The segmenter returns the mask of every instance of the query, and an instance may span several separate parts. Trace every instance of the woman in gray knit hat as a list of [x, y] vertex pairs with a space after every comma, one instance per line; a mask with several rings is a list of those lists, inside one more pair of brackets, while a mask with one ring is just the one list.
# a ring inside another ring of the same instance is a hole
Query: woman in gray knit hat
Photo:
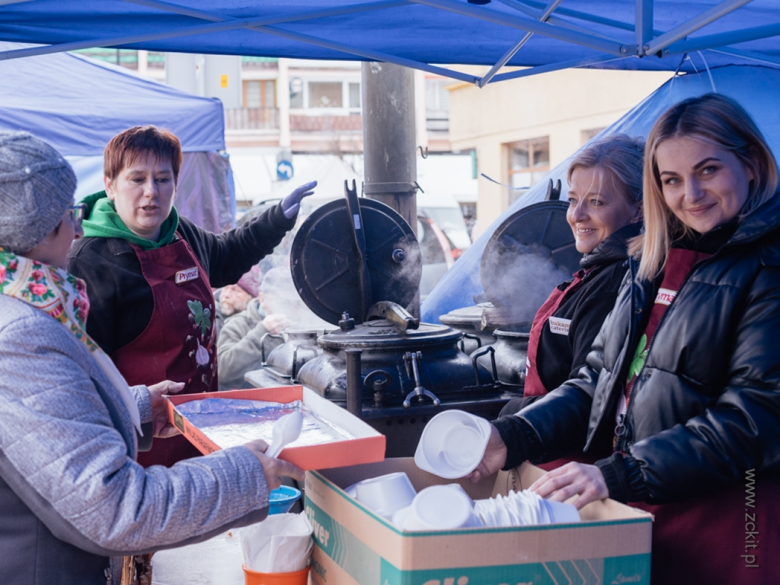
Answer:
[[268, 492], [279, 486], [281, 475], [303, 480], [303, 472], [292, 464], [265, 456], [266, 443], [258, 441], [179, 463], [168, 469], [160, 467], [145, 470], [135, 460], [142, 423], [153, 423], [156, 438], [176, 433], [166, 422], [162, 394], [179, 391], [184, 385], [166, 381], [151, 386], [129, 386], [108, 357], [86, 331], [89, 303], [84, 283], [64, 270], [72, 241], [82, 236], [83, 207], [74, 205], [76, 178], [69, 165], [52, 147], [26, 132], [0, 133], [0, 382], [0, 582], [24, 585], [104, 585], [108, 582], [110, 557], [138, 554], [204, 540], [229, 528], [263, 520], [268, 510]]

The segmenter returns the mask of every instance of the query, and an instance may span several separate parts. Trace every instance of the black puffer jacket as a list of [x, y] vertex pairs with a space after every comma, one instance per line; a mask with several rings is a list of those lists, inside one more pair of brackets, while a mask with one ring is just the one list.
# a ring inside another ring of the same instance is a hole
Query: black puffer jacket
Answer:
[[[780, 322], [780, 197], [776, 196], [741, 221], [731, 238], [710, 257], [695, 265], [657, 329], [644, 365], [633, 387], [625, 430], [613, 456], [598, 462], [613, 498], [623, 501], [671, 502], [741, 481], [747, 469], [776, 474], [780, 471], [780, 352], [776, 349]], [[590, 452], [606, 446], [615, 435], [617, 402], [622, 398], [628, 367], [651, 310], [660, 278], [653, 282], [627, 280], [614, 309], [605, 322], [579, 375], [513, 417], [503, 417], [496, 424], [511, 452], [507, 468], [527, 458], [541, 463], [578, 447]], [[631, 259], [631, 275], [636, 273], [637, 263]]]
[[[536, 365], [543, 385], [548, 391], [555, 389], [574, 376], [584, 364], [593, 342], [607, 316], [614, 306], [622, 282], [628, 268], [627, 259], [627, 246], [630, 239], [640, 234], [641, 222], [624, 226], [612, 234], [581, 259], [580, 266], [583, 270], [588, 270], [581, 287], [568, 296], [552, 316], [570, 321], [568, 336], [556, 333], [546, 326], [542, 330], [537, 351]], [[499, 415], [513, 414], [542, 396], [526, 396], [510, 400]], [[558, 288], [563, 290], [569, 285], [570, 281], [561, 284]]]

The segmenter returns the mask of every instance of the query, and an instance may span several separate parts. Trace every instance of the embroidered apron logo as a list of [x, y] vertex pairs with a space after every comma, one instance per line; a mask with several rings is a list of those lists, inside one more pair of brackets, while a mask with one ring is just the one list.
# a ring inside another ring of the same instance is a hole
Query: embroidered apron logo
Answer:
[[562, 335], [568, 335], [570, 327], [571, 321], [570, 319], [566, 319], [554, 317], [550, 317], [548, 321], [550, 330], [552, 333]]
[[191, 280], [198, 279], [199, 275], [198, 267], [193, 267], [188, 269], [180, 271], [175, 274], [175, 284], [180, 284]]

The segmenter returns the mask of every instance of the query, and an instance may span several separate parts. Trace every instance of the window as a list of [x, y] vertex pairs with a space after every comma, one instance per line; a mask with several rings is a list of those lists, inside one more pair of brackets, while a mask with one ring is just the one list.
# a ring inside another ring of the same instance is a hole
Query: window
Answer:
[[344, 111], [348, 110], [352, 113], [358, 113], [361, 107], [361, 86], [359, 82], [336, 81], [309, 81], [305, 82], [298, 77], [290, 81], [290, 107], [294, 109], [340, 109]]
[[359, 83], [349, 83], [349, 109], [359, 109], [361, 106], [361, 88]]
[[541, 179], [550, 170], [549, 145], [549, 137], [543, 137], [511, 143], [507, 145], [509, 182], [513, 188], [529, 187]]
[[585, 144], [593, 138], [603, 130], [604, 130], [604, 126], [599, 128], [589, 129], [581, 131], [581, 144]]
[[276, 89], [274, 80], [246, 80], [243, 82], [244, 96], [244, 108], [276, 108]]
[[452, 80], [441, 78], [430, 78], [425, 80], [426, 120], [426, 128], [430, 131], [445, 131], [449, 130], [449, 92], [444, 88], [453, 81]]
[[342, 82], [309, 82], [309, 108], [339, 108], [343, 107], [343, 86]]

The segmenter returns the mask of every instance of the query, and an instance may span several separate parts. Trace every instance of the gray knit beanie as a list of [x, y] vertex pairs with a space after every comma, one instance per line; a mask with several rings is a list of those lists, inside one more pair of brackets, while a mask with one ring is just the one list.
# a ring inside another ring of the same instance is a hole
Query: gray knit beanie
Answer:
[[72, 205], [77, 182], [75, 174], [68, 162], [50, 145], [27, 132], [16, 132], [0, 131], [0, 247], [15, 253], [23, 254], [31, 250], [59, 225], [67, 208]]

